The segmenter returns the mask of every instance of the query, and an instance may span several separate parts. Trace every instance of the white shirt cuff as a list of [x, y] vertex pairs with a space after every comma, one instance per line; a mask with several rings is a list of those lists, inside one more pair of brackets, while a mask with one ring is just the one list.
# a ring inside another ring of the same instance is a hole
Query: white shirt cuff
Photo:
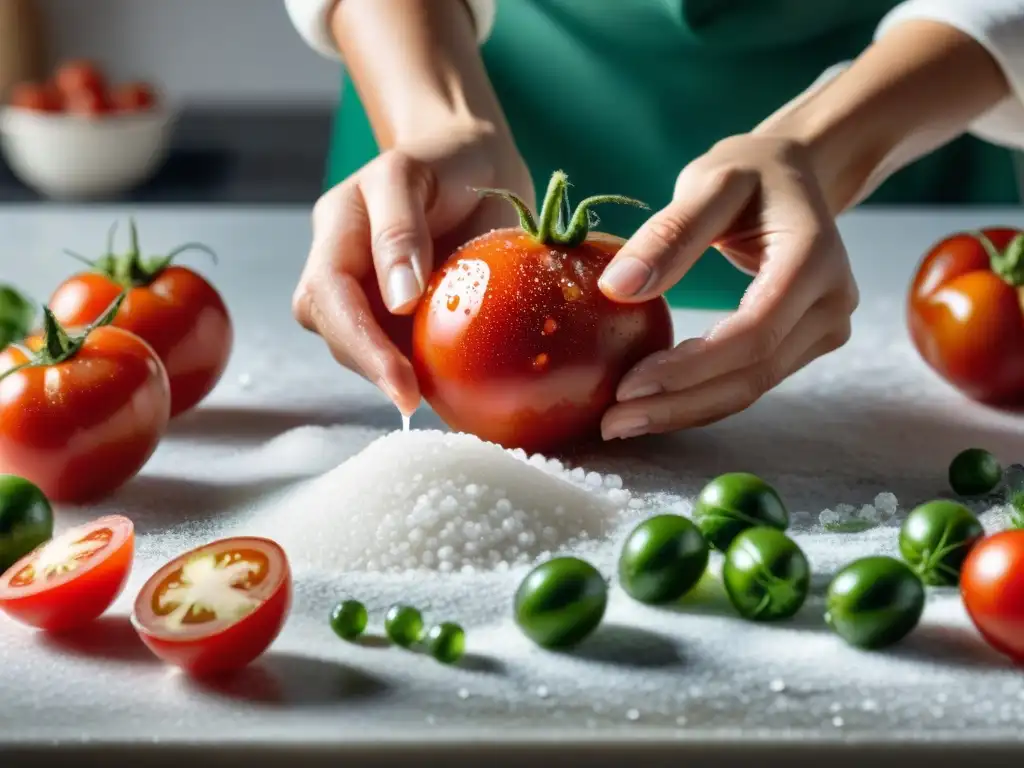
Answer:
[[968, 130], [977, 136], [992, 143], [1017, 149], [1024, 149], [1024, 0], [905, 0], [883, 19], [876, 32], [876, 40], [899, 24], [907, 21], [920, 20], [940, 22], [955, 28], [974, 39], [986, 49], [1002, 69], [1010, 85], [1011, 95], [974, 121]]
[[[329, 15], [339, 0], [284, 0], [286, 9], [295, 28], [306, 43], [315, 51], [325, 57], [338, 61], [343, 61], [330, 29]], [[478, 41], [481, 45], [489, 38], [494, 26], [497, 0], [463, 0], [469, 9], [474, 21]]]

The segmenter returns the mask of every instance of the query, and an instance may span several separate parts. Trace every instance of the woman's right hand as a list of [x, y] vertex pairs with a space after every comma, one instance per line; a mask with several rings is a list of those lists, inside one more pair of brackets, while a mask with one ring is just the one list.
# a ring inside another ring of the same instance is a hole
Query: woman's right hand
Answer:
[[413, 313], [433, 270], [458, 246], [479, 234], [517, 222], [515, 211], [498, 199], [480, 197], [473, 188], [496, 187], [508, 189], [532, 204], [536, 198], [528, 170], [512, 144], [487, 127], [475, 126], [460, 130], [447, 129], [432, 138], [388, 150], [322, 196], [314, 207], [312, 247], [293, 299], [293, 312], [300, 325], [322, 336], [337, 361], [375, 383], [405, 415], [414, 412], [420, 401], [419, 385], [409, 359]]

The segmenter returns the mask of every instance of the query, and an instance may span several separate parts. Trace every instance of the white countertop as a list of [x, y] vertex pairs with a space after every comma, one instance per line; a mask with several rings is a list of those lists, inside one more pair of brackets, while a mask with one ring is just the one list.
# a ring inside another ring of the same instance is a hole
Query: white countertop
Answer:
[[[461, 601], [444, 578], [299, 573], [292, 619], [270, 653], [236, 683], [214, 689], [200, 687], [154, 661], [138, 643], [124, 619], [136, 590], [165, 556], [201, 542], [195, 536], [271, 491], [326, 471], [398, 423], [397, 414], [373, 388], [335, 366], [318, 340], [293, 324], [288, 303], [308, 246], [309, 214], [303, 209], [142, 209], [137, 215], [143, 246], [149, 253], [198, 239], [220, 254], [220, 266], [193, 262], [222, 289], [237, 323], [236, 351], [222, 385], [199, 411], [178, 423], [142, 475], [101, 508], [61, 512], [64, 523], [115, 510], [133, 517], [140, 534], [138, 563], [128, 590], [97, 627], [73, 640], [46, 639], [0, 618], [0, 748], [118, 748], [130, 760], [171, 755], [173, 748], [206, 743], [188, 761], [239, 756], [228, 747], [258, 746], [248, 765], [285, 753], [299, 765], [358, 755], [362, 764], [407, 746], [420, 761], [428, 749], [533, 743], [532, 760], [551, 752], [591, 749], [588, 765], [646, 747], [694, 764], [724, 765], [752, 744], [805, 748], [796, 755], [821, 760], [807, 746], [986, 741], [997, 744], [1020, 740], [1024, 709], [1024, 679], [978, 640], [953, 592], [932, 594], [923, 625], [900, 649], [886, 654], [859, 654], [811, 624], [764, 628], [721, 615], [648, 612], [614, 596], [608, 614], [613, 629], [581, 655], [556, 661], [508, 638], [505, 585], [496, 586], [493, 622], [467, 628], [473, 666], [448, 670], [421, 656], [342, 643], [330, 634], [325, 617], [339, 589], [358, 591], [376, 609], [411, 591], [459, 615]], [[902, 300], [914, 267], [931, 242], [950, 231], [998, 223], [1024, 226], [1024, 211], [858, 212], [841, 223], [864, 299], [849, 346], [805, 370], [744, 414], [700, 432], [647, 441], [581, 460], [588, 468], [619, 473], [633, 490], [691, 496], [714, 474], [743, 468], [775, 483], [807, 523], [827, 506], [870, 503], [877, 492], [892, 491], [908, 507], [942, 492], [949, 458], [966, 446], [983, 445], [1008, 462], [1024, 459], [1022, 420], [965, 402], [928, 372], [910, 348], [904, 329]], [[31, 206], [0, 209], [1, 276], [41, 298], [74, 266], [60, 249], [97, 253], [113, 218], [132, 212], [110, 207], [73, 209]], [[806, 526], [795, 535], [819, 570], [870, 552], [894, 551], [895, 527], [857, 535], [827, 535]], [[289, 462], [288, 439], [321, 445], [317, 465]], [[678, 337], [704, 329], [716, 316], [677, 311]], [[255, 475], [246, 459], [276, 454], [277, 476]], [[419, 414], [413, 426], [437, 426], [432, 414]], [[729, 630], [750, 642], [717, 642]], [[468, 764], [498, 760], [462, 752]], [[531, 694], [541, 683], [551, 691], [546, 698]], [[957, 755], [948, 743], [937, 756]]]

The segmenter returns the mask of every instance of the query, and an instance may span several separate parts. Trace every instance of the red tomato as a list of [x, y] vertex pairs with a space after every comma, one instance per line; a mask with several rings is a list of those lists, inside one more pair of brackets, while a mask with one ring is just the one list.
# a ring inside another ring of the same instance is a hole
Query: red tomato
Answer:
[[1012, 529], [983, 538], [971, 551], [962, 566], [960, 588], [966, 610], [978, 630], [992, 647], [1018, 662], [1024, 662], [1024, 530]]
[[57, 88], [65, 95], [86, 91], [102, 95], [106, 88], [105, 79], [97, 64], [88, 60], [80, 59], [65, 62], [55, 71], [54, 80]]
[[20, 83], [12, 87], [9, 98], [10, 105], [19, 108], [43, 112], [60, 112], [63, 108], [63, 102], [60, 92], [51, 85], [35, 83]]
[[[233, 326], [225, 303], [214, 287], [197, 273], [188, 268], [171, 265], [149, 269], [140, 260], [137, 250], [102, 264], [97, 262], [97, 270], [72, 276], [58, 287], [51, 298], [50, 307], [60, 322], [72, 326], [82, 326], [94, 321], [126, 287], [130, 290], [113, 324], [142, 338], [154, 349], [166, 368], [171, 388], [171, 418], [192, 409], [212, 391], [224, 373], [233, 347]], [[117, 259], [134, 259], [136, 267], [128, 269], [115, 263]], [[119, 282], [115, 275], [135, 275], [129, 284]]]
[[1024, 282], [1024, 241], [1010, 245], [1022, 232], [1009, 228], [993, 228], [982, 231], [993, 247], [988, 251], [982, 239], [970, 233], [954, 234], [935, 245], [922, 262], [911, 286], [908, 303], [908, 325], [913, 343], [927, 364], [954, 387], [974, 400], [995, 405], [1020, 403], [1024, 397], [1024, 314], [1020, 284]]
[[68, 113], [93, 117], [98, 117], [111, 112], [111, 106], [106, 96], [100, 91], [82, 90], [69, 92], [64, 97], [65, 108]]
[[170, 392], [166, 372], [153, 350], [137, 336], [117, 328], [102, 325], [85, 334], [69, 337], [64, 333], [54, 341], [56, 358], [39, 336], [28, 340], [26, 345], [37, 352], [33, 365], [12, 372], [12, 368], [31, 361], [25, 350], [12, 346], [0, 353], [0, 449], [0, 473], [16, 474], [34, 483], [53, 501], [80, 504], [106, 497], [134, 476], [150, 458], [167, 428], [170, 406]]
[[154, 90], [149, 84], [142, 82], [128, 83], [116, 87], [111, 94], [111, 102], [114, 108], [120, 111], [131, 112], [145, 111], [154, 108], [156, 101], [156, 96]]
[[268, 648], [281, 631], [291, 605], [291, 572], [285, 553], [277, 544], [267, 539], [243, 537], [220, 540], [184, 554], [164, 565], [146, 582], [135, 601], [132, 623], [142, 640], [159, 658], [198, 676], [230, 672], [248, 665]]
[[[673, 344], [673, 329], [668, 305], [663, 298], [635, 304], [615, 303], [600, 291], [597, 280], [625, 241], [608, 234], [587, 232], [589, 200], [581, 203], [568, 233], [540, 234], [522, 203], [517, 201], [524, 228], [497, 230], [464, 244], [432, 277], [414, 317], [412, 361], [425, 399], [452, 429], [472, 433], [483, 439], [529, 451], [558, 449], [599, 436], [602, 415], [614, 402], [618, 381], [640, 360]], [[564, 174], [556, 174], [541, 213], [541, 222], [562, 204], [565, 185]], [[613, 202], [636, 202], [617, 197]]]
[[130, 519], [113, 514], [71, 529], [42, 545], [16, 563], [0, 577], [0, 610], [24, 624], [50, 631], [64, 631], [78, 628], [101, 616], [119, 596], [128, 579], [134, 556], [134, 528]]

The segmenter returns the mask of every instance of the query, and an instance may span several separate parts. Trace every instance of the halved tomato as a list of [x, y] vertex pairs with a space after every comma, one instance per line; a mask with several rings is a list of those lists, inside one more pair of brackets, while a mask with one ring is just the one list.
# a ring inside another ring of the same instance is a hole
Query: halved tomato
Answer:
[[267, 539], [240, 537], [220, 540], [181, 555], [163, 566], [146, 582], [136, 599], [131, 621], [142, 640], [156, 656], [194, 675], [203, 676], [234, 671], [251, 663], [269, 647], [281, 631], [291, 605], [291, 570], [282, 547]]
[[0, 577], [0, 609], [16, 620], [31, 626], [50, 631], [64, 631], [81, 627], [102, 615], [119, 596], [128, 579], [134, 557], [134, 527], [132, 521], [120, 515], [110, 515], [70, 529], [37, 548], [17, 562]]

